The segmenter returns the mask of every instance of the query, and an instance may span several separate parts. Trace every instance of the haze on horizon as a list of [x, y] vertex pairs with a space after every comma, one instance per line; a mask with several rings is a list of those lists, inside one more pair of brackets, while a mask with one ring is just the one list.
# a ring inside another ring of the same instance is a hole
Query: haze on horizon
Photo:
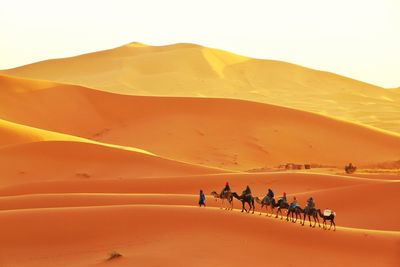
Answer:
[[298, 1], [225, 1], [195, 1], [175, 0], [167, 1], [58, 1], [42, 0], [38, 1], [2, 0], [0, 12], [0, 69], [12, 68], [42, 60], [71, 56], [111, 48], [135, 41], [153, 45], [161, 45], [181, 42], [198, 44], [222, 49], [250, 57], [280, 60], [313, 68], [332, 72], [384, 87], [391, 88], [400, 86], [399, 74], [400, 64], [400, 18], [397, 13], [400, 9], [400, 2], [395, 0], [339, 1], [328, 3], [316, 0]]

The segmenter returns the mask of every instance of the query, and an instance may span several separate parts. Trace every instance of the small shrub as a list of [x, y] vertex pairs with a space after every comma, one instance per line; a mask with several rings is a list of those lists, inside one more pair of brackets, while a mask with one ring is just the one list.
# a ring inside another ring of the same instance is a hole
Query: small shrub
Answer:
[[116, 251], [113, 251], [109, 253], [109, 256], [107, 260], [112, 260], [117, 258], [122, 257], [122, 254], [121, 254]]

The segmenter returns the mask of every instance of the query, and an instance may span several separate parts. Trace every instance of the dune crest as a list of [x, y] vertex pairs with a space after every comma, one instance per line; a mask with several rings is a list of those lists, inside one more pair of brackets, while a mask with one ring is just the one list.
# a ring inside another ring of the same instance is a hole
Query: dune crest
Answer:
[[68, 58], [48, 60], [0, 72], [7, 75], [81, 85], [106, 91], [132, 95], [182, 96], [232, 98], [274, 104], [318, 113], [395, 132], [400, 133], [400, 96], [396, 90], [390, 90], [327, 72], [319, 71], [280, 61], [255, 59], [237, 55], [221, 50], [185, 43], [161, 46], [151, 46], [138, 43], [132, 43], [120, 47]]
[[[5, 71], [0, 76], [0, 226], [0, 266], [175, 266], [232, 266], [236, 265], [307, 266], [399, 266], [400, 215], [395, 208], [400, 188], [400, 177], [394, 168], [400, 165], [399, 96], [394, 92], [339, 76], [277, 61], [258, 60], [192, 44], [178, 44], [154, 47], [139, 43], [132, 43], [122, 47], [65, 59], [51, 60]], [[211, 194], [212, 190], [219, 193], [228, 180], [233, 192], [239, 193], [250, 185], [254, 197], [264, 197], [268, 188], [274, 189], [276, 199], [287, 194], [289, 202], [296, 196], [299, 206], [304, 207], [308, 198], [313, 196], [317, 208], [335, 210], [337, 231], [287, 222], [283, 211], [282, 217], [266, 216], [266, 210], [257, 204], [255, 214], [241, 213], [242, 203], [234, 199], [232, 211], [223, 210]], [[353, 162], [359, 168], [354, 174], [344, 174], [343, 165]], [[312, 169], [283, 170], [286, 163], [306, 165]], [[206, 194], [206, 207], [198, 207], [200, 189]], [[390, 167], [389, 173], [378, 173], [384, 167]], [[43, 80], [32, 80], [20, 77], [35, 77]], [[373, 174], [362, 168], [372, 167]]]
[[[137, 147], [163, 157], [189, 163], [226, 169], [243, 171], [267, 167], [273, 167], [290, 162], [305, 164], [315, 164], [341, 167], [351, 161], [359, 165], [369, 165], [399, 160], [400, 139], [398, 135], [376, 130], [310, 113], [272, 105], [229, 99], [130, 96], [114, 94], [72, 85], [58, 84], [49, 88], [45, 82], [45, 90], [28, 90], [22, 95], [10, 90], [0, 91], [0, 116], [10, 121], [39, 128], [89, 139], [98, 142], [130, 147]], [[14, 78], [0, 77], [0, 81], [6, 79], [8, 83]], [[24, 79], [23, 83], [26, 88], [29, 81]], [[20, 78], [13, 81], [18, 85]], [[39, 101], [41, 106], [36, 106]]]

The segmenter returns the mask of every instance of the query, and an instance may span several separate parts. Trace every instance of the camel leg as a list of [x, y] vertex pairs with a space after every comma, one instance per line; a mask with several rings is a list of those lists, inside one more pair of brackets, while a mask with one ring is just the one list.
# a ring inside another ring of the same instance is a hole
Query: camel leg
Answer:
[[330, 222], [332, 222], [334, 226], [334, 230], [333, 231], [337, 230], [336, 229], [336, 226], [333, 218], [332, 221]]

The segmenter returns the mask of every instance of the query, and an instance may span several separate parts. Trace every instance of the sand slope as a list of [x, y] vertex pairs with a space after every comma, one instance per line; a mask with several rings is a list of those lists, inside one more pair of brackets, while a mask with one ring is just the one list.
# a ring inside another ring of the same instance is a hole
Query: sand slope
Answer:
[[222, 170], [213, 169], [169, 160], [138, 152], [93, 144], [80, 142], [53, 141], [37, 142], [11, 146], [0, 149], [0, 167], [2, 176], [1, 187], [32, 182], [59, 180], [67, 179], [68, 180], [75, 179], [80, 180], [106, 178], [115, 180], [134, 177], [174, 176], [194, 174], [205, 174], [223, 172]]
[[[393, 127], [398, 119], [397, 99], [382, 89], [331, 74], [323, 73], [280, 62], [254, 60], [221, 51], [185, 44], [160, 47], [132, 44], [119, 48], [73, 58], [43, 62], [11, 71], [43, 78], [98, 86], [106, 92], [75, 85], [0, 76], [0, 229], [0, 266], [251, 266], [400, 266], [400, 216], [395, 207], [399, 200], [400, 176], [395, 174], [363, 174], [343, 175], [341, 167], [350, 160], [358, 166], [396, 165], [400, 159], [400, 135], [368, 128], [352, 123], [294, 109], [248, 101], [228, 99], [120, 95], [115, 93], [199, 95], [234, 97], [262, 101], [278, 99], [284, 105], [305, 105], [309, 109], [324, 107], [327, 114], [344, 112], [351, 121], [360, 119], [387, 129]], [[286, 192], [290, 201], [294, 195], [303, 207], [308, 197], [314, 197], [317, 208], [329, 208], [336, 211], [337, 232], [295, 224], [261, 214], [259, 204], [255, 214], [240, 213], [241, 203], [235, 199], [233, 211], [220, 210], [218, 203], [208, 194], [213, 190], [219, 192], [228, 180], [233, 190], [239, 193], [249, 184], [254, 196], [264, 197], [267, 188], [273, 188], [277, 197]], [[341, 169], [316, 168], [311, 170], [248, 173], [233, 171], [274, 166], [287, 162], [335, 165]], [[207, 208], [196, 207], [200, 188], [207, 194]], [[122, 254], [121, 258], [107, 262], [108, 253], [115, 250]], [[376, 117], [368, 117], [375, 111]]]
[[3, 71], [1, 73], [29, 78], [36, 78], [82, 85], [107, 91], [135, 95], [194, 96], [235, 98], [286, 106], [342, 118], [353, 122], [357, 122], [400, 133], [400, 95], [396, 92], [330, 73], [318, 71], [296, 65], [277, 61], [252, 59], [216, 49], [190, 44], [179, 44], [156, 47], [133, 43], [117, 48], [69, 58], [49, 60]]
[[[300, 205], [304, 207], [308, 197], [313, 196], [319, 209], [333, 208], [338, 214], [337, 222], [342, 226], [380, 230], [399, 230], [400, 220], [399, 214], [392, 211], [392, 203], [399, 201], [396, 193], [400, 188], [399, 180], [367, 179], [363, 178], [321, 174], [293, 173], [233, 174], [235, 173], [193, 175], [182, 175], [178, 177], [154, 177], [148, 176], [143, 178], [139, 173], [118, 177], [108, 177], [95, 174], [88, 177], [84, 177], [68, 175], [68, 169], [59, 168], [58, 178], [44, 179], [49, 176], [49, 172], [42, 171], [41, 176], [34, 181], [26, 179], [19, 184], [11, 182], [3, 183], [0, 189], [0, 210], [15, 209], [92, 206], [106, 205], [149, 204], [178, 205], [188, 205], [195, 206], [198, 198], [198, 190], [202, 189], [208, 194], [213, 190], [220, 191], [225, 181], [230, 180], [233, 190], [240, 193], [249, 184], [254, 195], [262, 198], [266, 194], [267, 188], [272, 188], [278, 197], [285, 191], [291, 200], [293, 196], [297, 197]], [[208, 195], [207, 200], [209, 206], [219, 206], [212, 197]], [[240, 202], [235, 201], [235, 208], [241, 208]], [[122, 169], [113, 175], [119, 175]], [[107, 170], [99, 169], [107, 174]], [[261, 211], [258, 205], [256, 210]]]
[[[31, 88], [28, 81], [3, 76], [0, 80], [0, 84], [5, 84], [0, 97], [0, 116], [7, 120], [48, 130], [65, 133], [107, 143], [140, 148], [161, 156], [185, 162], [234, 170], [247, 170], [255, 168], [270, 167], [289, 162], [322, 164], [342, 167], [346, 163], [353, 162], [360, 166], [399, 160], [400, 137], [306, 112], [266, 104], [226, 99], [144, 97], [113, 94], [77, 86], [58, 84], [49, 87], [46, 81], [40, 91], [37, 85]], [[13, 83], [16, 88], [25, 88], [22, 93], [6, 85]]]
[[[398, 249], [399, 234], [383, 234], [364, 231], [341, 231], [333, 232], [300, 227], [289, 223], [278, 223], [274, 220], [253, 216], [245, 216], [237, 212], [227, 212], [211, 209], [202, 209], [190, 207], [142, 206], [134, 206], [75, 208], [10, 211], [0, 211], [0, 227], [7, 230], [0, 237], [0, 244], [8, 244], [0, 249], [0, 256], [3, 266], [25, 265], [34, 266], [54, 265], [81, 266], [108, 266], [112, 265], [125, 266], [139, 265], [144, 266], [175, 266], [179, 265], [192, 266], [227, 266], [248, 264], [255, 265], [264, 262], [277, 266], [336, 266], [340, 265], [387, 266], [395, 266], [399, 264]], [[107, 262], [108, 253], [114, 250], [119, 252], [124, 256], [111, 262]], [[311, 253], [312, 257], [300, 257]], [[295, 257], [287, 255], [291, 251]], [[24, 223], [29, 217], [29, 224]]]

